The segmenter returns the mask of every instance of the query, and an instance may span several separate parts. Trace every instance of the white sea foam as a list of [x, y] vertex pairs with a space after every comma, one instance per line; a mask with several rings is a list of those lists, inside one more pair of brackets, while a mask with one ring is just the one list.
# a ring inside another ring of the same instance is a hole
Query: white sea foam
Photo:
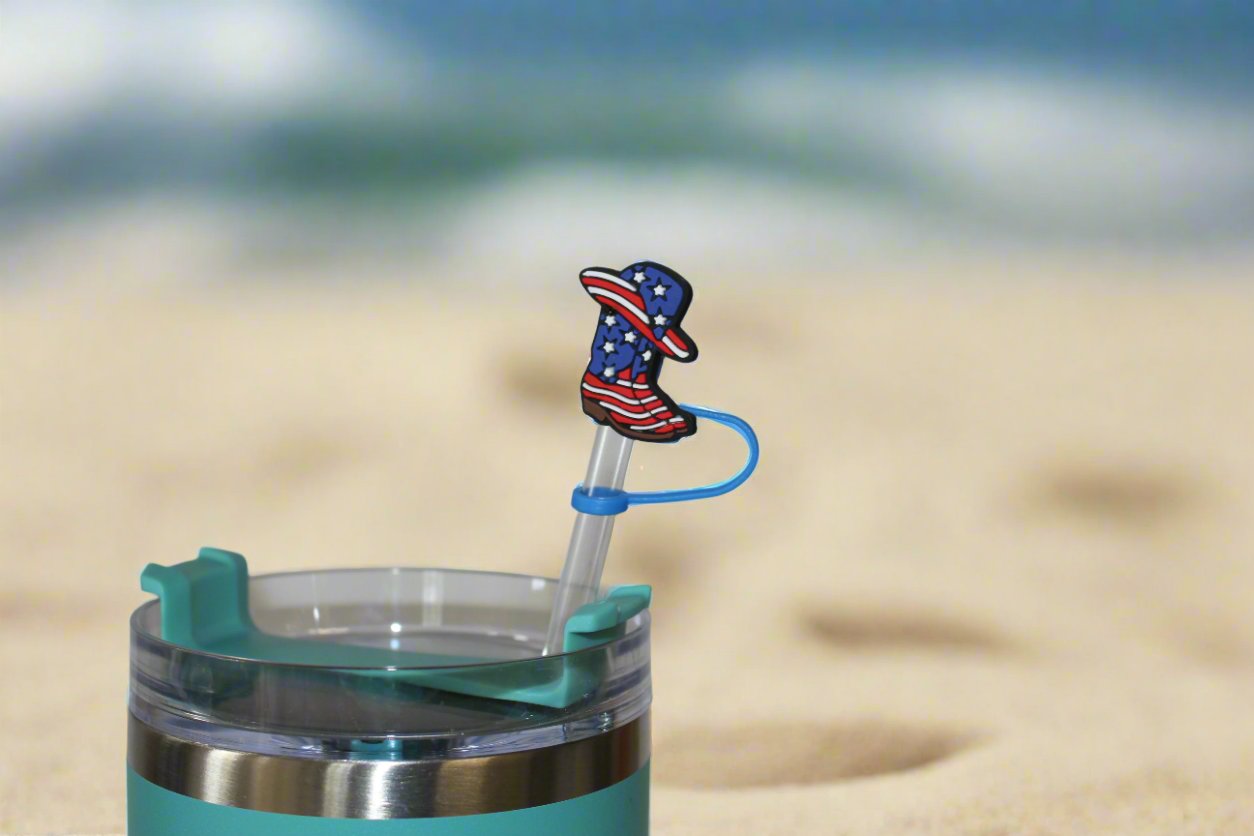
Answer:
[[842, 198], [824, 189], [807, 189], [789, 180], [750, 175], [742, 171], [709, 166], [643, 166], [636, 168], [590, 165], [535, 166], [467, 194], [441, 242], [447, 258], [463, 262], [510, 263], [539, 267], [560, 258], [582, 264], [629, 262], [643, 256], [680, 263], [700, 263], [741, 273], [788, 267], [812, 268], [833, 257], [856, 259], [882, 253], [926, 234], [925, 227], [869, 194], [857, 199]]
[[912, 258], [956, 246], [961, 233], [878, 202], [876, 195], [842, 198], [826, 190], [801, 188], [789, 180], [749, 175], [739, 170], [699, 166], [640, 167], [556, 164], [526, 168], [447, 198], [436, 207], [420, 202], [372, 210], [362, 206], [347, 214], [315, 205], [234, 198], [212, 202], [189, 195], [172, 199], [134, 198], [63, 214], [61, 223], [36, 225], [0, 252], [0, 273], [11, 284], [87, 283], [106, 278], [111, 286], [149, 286], [170, 283], [210, 283], [239, 276], [301, 277], [326, 281], [423, 280], [434, 276], [468, 277], [485, 284], [569, 279], [571, 265], [620, 265], [645, 257], [676, 265], [699, 264], [706, 275], [753, 276], [768, 284], [780, 278], [826, 280], [846, 268]]
[[264, 120], [273, 113], [332, 99], [340, 110], [361, 106], [392, 107], [409, 100], [419, 65], [412, 54], [396, 55], [350, 16], [318, 0], [252, 0], [245, 2], [126, 3], [115, 0], [6, 0], [0, 32], [0, 119], [7, 134], [47, 136], [105, 108], [130, 105], [147, 109], [182, 109], [190, 120], [210, 124], [228, 114], [250, 121]]
[[766, 64], [746, 70], [729, 84], [728, 109], [738, 123], [766, 140], [827, 157], [834, 168], [854, 158], [884, 170], [929, 199], [965, 208], [974, 217], [1018, 221], [1027, 227], [1053, 225], [1106, 231], [1222, 221], [1231, 212], [1249, 213], [1254, 195], [1254, 110], [1247, 101], [1204, 101], [1196, 95], [1156, 89], [1143, 78], [1135, 84], [1107, 77], [1027, 70], [1025, 66], [945, 62], [889, 64], [863, 61], [844, 64]]

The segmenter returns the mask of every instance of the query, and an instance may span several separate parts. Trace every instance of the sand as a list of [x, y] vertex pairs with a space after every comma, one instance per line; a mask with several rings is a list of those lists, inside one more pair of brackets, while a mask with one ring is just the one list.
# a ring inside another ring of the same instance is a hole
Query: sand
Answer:
[[[609, 579], [655, 585], [654, 832], [661, 834], [1254, 834], [1254, 293], [1217, 286], [797, 291], [787, 308], [746, 286], [707, 291], [685, 324], [703, 349], [698, 365], [668, 369], [663, 382], [677, 398], [728, 408], [753, 420], [765, 443], [760, 473], [739, 494], [688, 508], [637, 508], [618, 526]], [[144, 563], [187, 560], [205, 543], [243, 551], [257, 571], [394, 564], [475, 567], [552, 574], [558, 570], [571, 516], [565, 502], [592, 435], [574, 400], [591, 314], [577, 293], [533, 296], [510, 312], [479, 299], [399, 290], [296, 290], [154, 293], [145, 298], [9, 293], [0, 312], [0, 450], [4, 475], [0, 538], [0, 723], [0, 833], [122, 833], [127, 614], [145, 599], [136, 579]], [[717, 477], [740, 457], [735, 437], [709, 425], [692, 442], [638, 453], [630, 483], [644, 489]]]

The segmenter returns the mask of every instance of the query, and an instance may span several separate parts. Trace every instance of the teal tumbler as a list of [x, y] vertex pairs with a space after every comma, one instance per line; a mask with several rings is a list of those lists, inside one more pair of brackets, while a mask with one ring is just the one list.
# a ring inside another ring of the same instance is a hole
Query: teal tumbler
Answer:
[[[248, 608], [257, 631], [275, 641], [298, 640], [335, 651], [300, 663], [207, 651], [163, 639], [161, 601], [149, 601], [132, 616], [128, 762], [128, 833], [132, 836], [261, 836], [380, 834], [384, 836], [593, 836], [640, 836], [648, 833], [650, 672], [648, 609], [635, 610], [618, 625], [565, 645], [565, 653], [541, 655], [556, 581], [530, 576], [432, 569], [374, 569], [303, 572], [259, 576], [247, 581]], [[366, 665], [343, 664], [359, 648]], [[388, 664], [390, 650], [405, 664]]]

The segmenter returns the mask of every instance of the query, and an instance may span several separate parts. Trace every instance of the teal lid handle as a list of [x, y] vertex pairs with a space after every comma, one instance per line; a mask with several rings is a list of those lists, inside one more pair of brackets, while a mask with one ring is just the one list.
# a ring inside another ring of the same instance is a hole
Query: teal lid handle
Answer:
[[649, 585], [626, 585], [613, 588], [604, 599], [583, 606], [568, 619], [565, 626], [564, 652], [579, 650], [619, 638], [624, 635], [627, 621], [650, 606], [652, 591]]
[[717, 410], [682, 403], [683, 408], [692, 414], [731, 428], [745, 440], [748, 450], [746, 462], [739, 472], [725, 480], [699, 487], [641, 492], [634, 492], [596, 486], [590, 492], [581, 484], [574, 489], [571, 501], [572, 507], [581, 513], [602, 516], [621, 514], [633, 505], [656, 504], [689, 501], [716, 497], [733, 491], [747, 480], [756, 468], [759, 458], [759, 444], [752, 427], [742, 418]]
[[256, 630], [249, 612], [247, 563], [243, 555], [217, 548], [204, 547], [199, 550], [197, 559], [172, 566], [151, 563], [141, 572], [141, 588], [161, 599], [161, 635], [164, 640], [193, 649], [202, 649]]

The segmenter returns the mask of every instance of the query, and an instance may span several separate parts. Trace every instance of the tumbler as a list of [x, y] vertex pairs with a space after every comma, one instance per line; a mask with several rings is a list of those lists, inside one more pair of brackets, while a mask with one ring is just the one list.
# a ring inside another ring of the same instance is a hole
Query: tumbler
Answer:
[[[131, 618], [128, 766], [128, 832], [133, 836], [254, 836], [384, 835], [441, 836], [565, 835], [636, 836], [648, 833], [650, 669], [648, 587], [633, 587], [634, 607], [615, 591], [571, 617], [563, 652], [542, 655], [556, 581], [539, 577], [486, 572], [400, 568], [298, 572], [222, 579], [193, 573], [167, 577], [160, 599], [141, 604]], [[228, 642], [229, 621], [214, 613], [234, 583], [252, 636]]]

